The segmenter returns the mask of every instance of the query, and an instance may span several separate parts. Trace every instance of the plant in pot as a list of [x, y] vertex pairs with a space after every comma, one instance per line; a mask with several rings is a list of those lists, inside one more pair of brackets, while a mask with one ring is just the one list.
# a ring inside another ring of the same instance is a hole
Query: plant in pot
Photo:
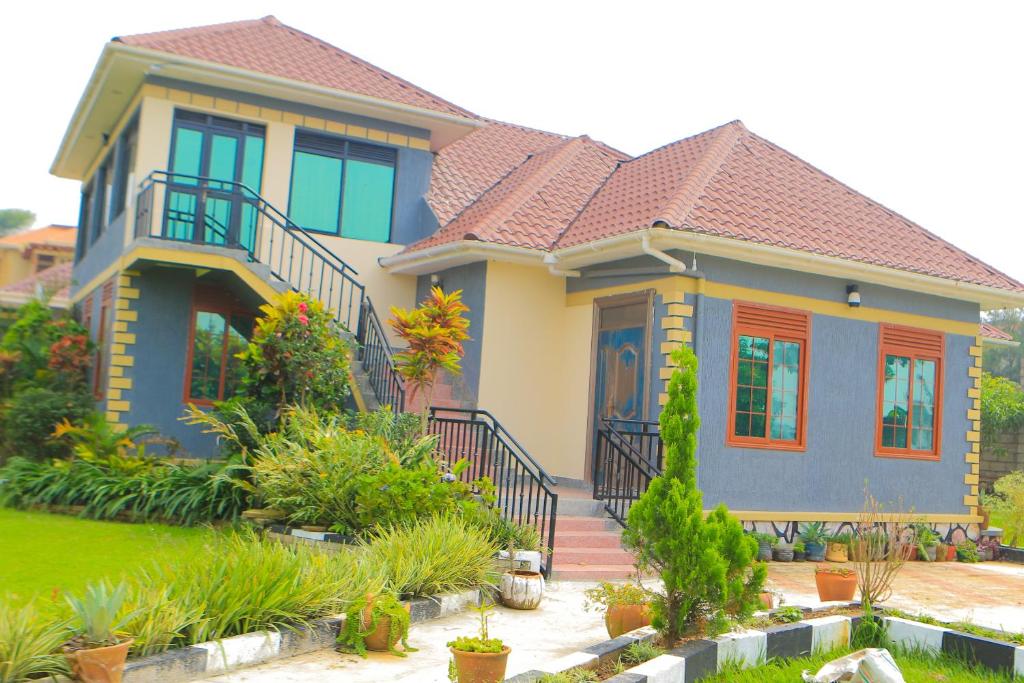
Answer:
[[454, 660], [454, 666], [449, 666], [449, 676], [459, 683], [497, 683], [504, 680], [510, 648], [497, 638], [490, 638], [488, 632], [488, 614], [495, 604], [482, 601], [477, 609], [479, 617], [479, 634], [475, 636], [461, 636], [447, 643]]
[[585, 591], [586, 607], [589, 610], [601, 607], [605, 608], [605, 623], [610, 639], [639, 628], [650, 625], [651, 619], [649, 596], [641, 586], [631, 583], [617, 585], [602, 581], [599, 586]]
[[[384, 593], [379, 595], [367, 594], [364, 598], [354, 601], [346, 612], [345, 622], [336, 640], [342, 651], [356, 654], [366, 658], [367, 650], [384, 652], [403, 657], [409, 652], [417, 651], [407, 641], [410, 623], [409, 606], [400, 602], [393, 593]], [[403, 647], [402, 651], [397, 650], [396, 646], [400, 641]]]
[[812, 522], [805, 525], [800, 533], [800, 538], [804, 543], [808, 561], [815, 561], [819, 562], [825, 560], [825, 544], [828, 536], [825, 526], [823, 522]]
[[856, 591], [858, 583], [857, 572], [851, 569], [819, 565], [815, 571], [815, 581], [820, 600], [824, 602], [829, 601], [851, 601]]
[[778, 537], [773, 534], [754, 532], [752, 535], [758, 543], [758, 552], [757, 559], [760, 561], [771, 561], [774, 547], [778, 542]]
[[807, 557], [806, 546], [802, 540], [798, 540], [792, 544], [794, 561], [801, 562], [806, 561]]
[[939, 540], [939, 535], [924, 523], [918, 523], [914, 525], [915, 536], [917, 543], [917, 552], [920, 559], [932, 562], [936, 561], [937, 547]]
[[794, 546], [791, 544], [779, 543], [773, 550], [772, 554], [775, 561], [784, 562], [791, 562], [794, 558]]
[[828, 537], [825, 559], [831, 562], [846, 563], [849, 559], [849, 547], [852, 540], [852, 534], [848, 532], [834, 534]]
[[115, 587], [105, 581], [87, 586], [81, 598], [71, 595], [65, 597], [72, 611], [76, 635], [62, 646], [76, 679], [92, 683], [120, 683], [128, 652], [134, 640], [117, 631], [135, 615], [135, 611], [124, 613], [123, 609], [128, 590], [127, 584], [121, 583]]
[[959, 562], [976, 563], [981, 559], [976, 544], [968, 538], [956, 545], [956, 557]]

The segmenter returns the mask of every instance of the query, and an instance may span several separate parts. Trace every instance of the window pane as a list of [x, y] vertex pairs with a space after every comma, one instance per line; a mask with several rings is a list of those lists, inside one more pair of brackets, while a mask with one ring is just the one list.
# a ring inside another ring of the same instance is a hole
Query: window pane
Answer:
[[910, 358], [901, 356], [885, 355], [882, 413], [881, 417], [883, 426], [882, 446], [893, 448], [907, 448], [907, 432], [906, 428], [909, 405], [909, 394], [910, 384], [909, 379]]
[[342, 235], [349, 238], [386, 242], [390, 239], [391, 216], [394, 178], [394, 167], [354, 160], [349, 160], [345, 169], [344, 192], [344, 200], [342, 206]]
[[763, 414], [752, 414], [751, 419], [750, 435], [757, 437], [764, 437], [765, 435], [766, 416]]
[[189, 394], [192, 399], [218, 400], [219, 396], [220, 378], [226, 320], [221, 314], [203, 311], [197, 311], [195, 315], [192, 366]]
[[167, 225], [166, 236], [171, 239], [192, 241], [193, 237], [196, 208], [196, 195], [189, 193], [173, 191], [168, 193], [166, 215]]
[[[211, 144], [208, 177], [218, 180], [232, 181], [236, 179], [236, 168], [238, 149], [238, 140], [235, 136], [214, 135]], [[211, 182], [210, 187], [216, 189], [222, 189], [228, 191], [232, 189], [231, 185]]]
[[204, 241], [209, 244], [226, 244], [229, 233], [233, 204], [231, 200], [209, 196], [205, 204], [204, 227]]
[[255, 136], [246, 136], [244, 146], [244, 155], [241, 182], [256, 193], [261, 192], [264, 142], [263, 138]]
[[342, 170], [342, 160], [297, 150], [294, 157], [289, 215], [296, 223], [305, 228], [322, 232], [337, 233], [340, 204], [340, 194]]
[[246, 348], [248, 340], [251, 336], [253, 327], [253, 319], [249, 316], [236, 314], [231, 316], [228, 331], [228, 340], [225, 361], [226, 365], [224, 395], [224, 399], [234, 396], [240, 385], [244, 372], [241, 361], [235, 356]]
[[[199, 131], [179, 127], [176, 132], [172, 167], [172, 171], [196, 176], [200, 175], [200, 168], [203, 134]], [[195, 180], [189, 178], [175, 177], [172, 182], [183, 184], [196, 184]]]
[[767, 338], [755, 337], [754, 340], [753, 356], [755, 360], [768, 361], [768, 353], [769, 341]]
[[753, 356], [753, 337], [742, 335], [738, 337], [738, 353], [740, 359], [751, 359]]
[[734, 434], [737, 436], [750, 436], [750, 417], [749, 413], [737, 413], [735, 417]]
[[786, 440], [795, 440], [799, 398], [799, 382], [800, 342], [775, 340], [772, 351], [772, 374], [773, 394], [772, 398], [771, 435], [773, 439]]
[[933, 451], [935, 392], [936, 366], [935, 361], [930, 360], [914, 359], [914, 401], [912, 413], [913, 417], [911, 440], [911, 447], [916, 450]]

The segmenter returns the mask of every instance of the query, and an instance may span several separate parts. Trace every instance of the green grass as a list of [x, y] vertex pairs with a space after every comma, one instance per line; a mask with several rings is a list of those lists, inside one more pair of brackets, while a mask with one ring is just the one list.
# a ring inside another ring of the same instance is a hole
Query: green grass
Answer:
[[79, 591], [89, 582], [106, 577], [116, 581], [150, 565], [153, 560], [162, 560], [199, 551], [212, 532], [208, 529], [175, 527], [153, 524], [134, 524], [88, 520], [62, 515], [22, 511], [0, 508], [0, 587], [0, 597], [7, 596], [15, 606], [31, 601], [43, 606], [62, 591]]
[[[1004, 516], [1001, 512], [992, 511], [990, 514], [990, 526], [1001, 528], [1006, 534], [1008, 527]], [[1009, 545], [1013, 545], [1016, 547], [1024, 547], [1024, 539], [1013, 539], [1014, 543], [1010, 544], [1010, 539], [1004, 535], [1003, 539], [1003, 543]]]
[[[1011, 676], [971, 667], [947, 656], [938, 658], [918, 653], [896, 654], [895, 659], [907, 683], [953, 683], [1011, 683]], [[849, 652], [839, 651], [833, 653], [798, 659], [774, 662], [761, 667], [741, 671], [727, 670], [714, 677], [703, 679], [704, 683], [790, 683], [801, 680], [801, 672], [808, 669], [813, 674], [826, 663]]]

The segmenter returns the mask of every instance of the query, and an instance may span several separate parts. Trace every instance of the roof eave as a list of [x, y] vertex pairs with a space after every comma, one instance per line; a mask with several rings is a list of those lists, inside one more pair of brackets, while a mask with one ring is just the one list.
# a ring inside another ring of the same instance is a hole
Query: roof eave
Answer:
[[543, 250], [470, 240], [462, 240], [414, 251], [404, 252], [379, 259], [379, 265], [392, 274], [411, 275], [423, 275], [474, 262], [492, 260], [542, 267], [546, 267], [543, 259], [548, 252]]

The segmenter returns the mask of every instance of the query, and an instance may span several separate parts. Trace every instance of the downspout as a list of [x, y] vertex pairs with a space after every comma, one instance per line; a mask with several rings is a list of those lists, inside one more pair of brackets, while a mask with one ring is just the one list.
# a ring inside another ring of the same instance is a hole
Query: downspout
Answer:
[[644, 253], [653, 257], [669, 265], [670, 267], [670, 272], [677, 273], [684, 273], [686, 270], [686, 264], [664, 252], [651, 246], [649, 233], [643, 233], [641, 240], [641, 246]]
[[554, 276], [578, 278], [582, 275], [579, 270], [566, 270], [558, 268], [558, 258], [554, 253], [549, 253], [544, 256], [543, 262], [548, 266], [549, 273]]

